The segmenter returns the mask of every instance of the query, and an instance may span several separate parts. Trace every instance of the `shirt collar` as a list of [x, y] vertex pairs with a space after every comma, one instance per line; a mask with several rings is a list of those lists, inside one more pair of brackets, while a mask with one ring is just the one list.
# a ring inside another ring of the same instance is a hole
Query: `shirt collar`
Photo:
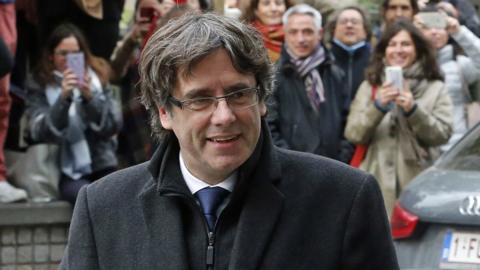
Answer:
[[191, 174], [187, 168], [180, 152], [179, 153], [179, 161], [182, 174], [187, 186], [192, 194], [195, 194], [197, 191], [206, 187], [220, 187], [232, 192], [234, 187], [237, 180], [237, 171], [234, 172], [229, 176], [221, 182], [215, 185], [210, 185], [198, 178]]

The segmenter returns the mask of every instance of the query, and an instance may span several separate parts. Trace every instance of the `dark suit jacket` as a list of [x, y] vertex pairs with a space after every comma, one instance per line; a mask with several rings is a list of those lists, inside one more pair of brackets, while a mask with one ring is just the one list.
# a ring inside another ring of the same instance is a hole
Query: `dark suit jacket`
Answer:
[[274, 144], [280, 147], [298, 151], [313, 153], [348, 163], [353, 153], [353, 146], [349, 144], [343, 135], [344, 126], [346, 122], [347, 110], [344, 106], [347, 93], [344, 72], [330, 59], [328, 51], [326, 60], [317, 67], [324, 86], [326, 101], [320, 104], [317, 113], [311, 105], [305, 87], [304, 78], [300, 77], [295, 67], [290, 61], [290, 57], [284, 48], [280, 59], [277, 65], [278, 69], [276, 76], [276, 87], [273, 94], [268, 101], [268, 115], [267, 119], [271, 130]]
[[[239, 168], [239, 178], [228, 205], [219, 217], [215, 234], [214, 269], [246, 270], [265, 269], [379, 270], [394, 270], [398, 268], [382, 198], [377, 182], [369, 175], [340, 163], [319, 156], [281, 149], [272, 145], [268, 131], [264, 122], [262, 135], [251, 158]], [[178, 143], [173, 135], [161, 144], [151, 161], [113, 174], [82, 189], [77, 200], [71, 225], [68, 245], [60, 269], [85, 270], [106, 269], [110, 270], [133, 269], [206, 269], [207, 232], [204, 218], [182, 178], [178, 162]]]

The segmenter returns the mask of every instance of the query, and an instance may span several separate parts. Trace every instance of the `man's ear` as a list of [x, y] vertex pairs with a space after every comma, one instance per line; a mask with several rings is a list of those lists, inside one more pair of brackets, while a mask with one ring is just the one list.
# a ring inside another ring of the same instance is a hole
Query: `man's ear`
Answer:
[[266, 116], [267, 112], [267, 107], [264, 101], [263, 101], [259, 103], [259, 110], [262, 117]]
[[324, 28], [320, 28], [319, 31], [319, 41], [321, 42], [323, 38], [324, 32]]
[[171, 130], [172, 128], [172, 119], [171, 113], [166, 110], [165, 107], [158, 107], [158, 111], [161, 123], [164, 129]]

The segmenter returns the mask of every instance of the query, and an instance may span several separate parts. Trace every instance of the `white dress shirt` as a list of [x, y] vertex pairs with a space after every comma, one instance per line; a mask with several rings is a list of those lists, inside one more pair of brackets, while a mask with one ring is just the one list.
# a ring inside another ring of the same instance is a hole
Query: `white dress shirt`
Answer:
[[[215, 185], [211, 185], [198, 178], [191, 174], [186, 165], [184, 161], [180, 151], [179, 156], [179, 161], [182, 175], [185, 181], [187, 186], [192, 194], [194, 194], [198, 191], [204, 188], [209, 187], [220, 187], [229, 191], [230, 193], [220, 205], [217, 210], [216, 214], [218, 219], [220, 214], [226, 206], [230, 200], [231, 194], [234, 188], [238, 175], [237, 171], [235, 171], [225, 179], [219, 183]], [[199, 204], [198, 200], [196, 204]]]

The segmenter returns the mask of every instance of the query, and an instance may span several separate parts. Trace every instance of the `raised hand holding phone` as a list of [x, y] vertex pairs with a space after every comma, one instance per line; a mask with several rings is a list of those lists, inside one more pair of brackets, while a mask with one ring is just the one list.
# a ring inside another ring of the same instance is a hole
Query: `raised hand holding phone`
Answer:
[[62, 73], [64, 74], [58, 74], [55, 76], [59, 78], [57, 79], [61, 79], [61, 85], [62, 89], [61, 91], [61, 95], [64, 99], [71, 98], [73, 95], [73, 89], [77, 87], [77, 80], [76, 76], [70, 68], [68, 68]]
[[378, 101], [381, 106], [385, 107], [394, 102], [403, 86], [403, 76], [401, 67], [397, 67], [387, 66], [385, 69], [385, 80], [384, 82], [377, 92], [376, 97], [377, 103]]
[[447, 24], [446, 28], [447, 32], [451, 35], [458, 33], [460, 30], [460, 26], [459, 22], [456, 18], [448, 17], [447, 20]]
[[93, 97], [92, 92], [90, 86], [91, 82], [91, 78], [88, 72], [86, 72], [84, 76], [84, 83], [80, 86], [79, 90], [82, 97], [85, 101], [90, 101], [92, 98]]
[[415, 101], [413, 95], [408, 86], [408, 82], [407, 82], [403, 91], [399, 94], [395, 100], [395, 103], [400, 107], [407, 113], [408, 113], [413, 109], [415, 105]]

